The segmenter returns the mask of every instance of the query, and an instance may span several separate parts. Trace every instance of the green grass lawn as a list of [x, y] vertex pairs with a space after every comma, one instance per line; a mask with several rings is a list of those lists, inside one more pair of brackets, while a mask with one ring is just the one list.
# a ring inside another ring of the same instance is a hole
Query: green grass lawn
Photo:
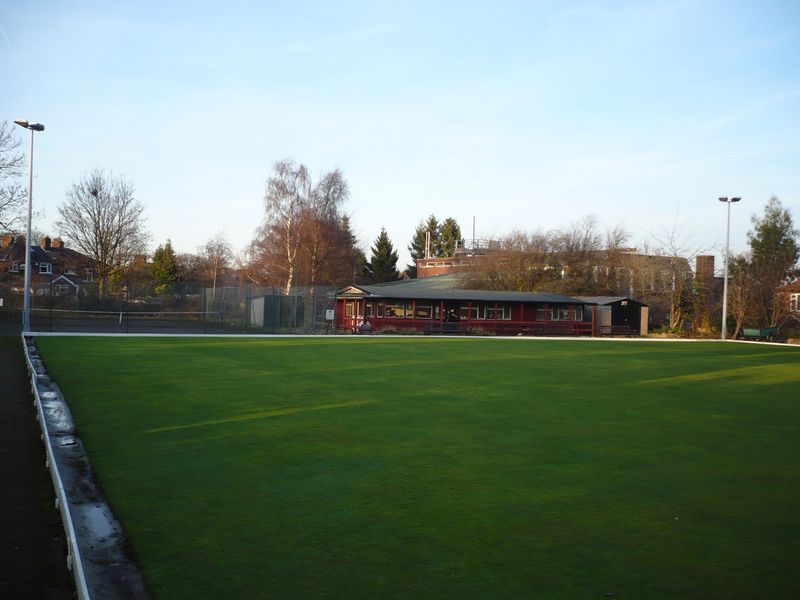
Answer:
[[611, 592], [618, 598], [786, 598], [800, 595], [800, 355], [798, 349], [741, 344], [390, 338], [297, 338], [290, 339], [38, 338], [46, 365], [68, 399], [102, 485], [127, 532], [154, 598], [508, 598], [512, 597], [599, 598]]

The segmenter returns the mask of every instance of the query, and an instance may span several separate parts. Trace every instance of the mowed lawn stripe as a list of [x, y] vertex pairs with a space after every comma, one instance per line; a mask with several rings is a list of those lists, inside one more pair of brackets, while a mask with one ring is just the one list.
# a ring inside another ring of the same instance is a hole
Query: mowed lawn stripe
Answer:
[[39, 344], [49, 369], [68, 397], [95, 468], [128, 533], [156, 598], [231, 597], [594, 597], [610, 591], [621, 597], [786, 597], [799, 589], [794, 567], [800, 546], [795, 516], [800, 508], [800, 405], [800, 354], [796, 349], [734, 344], [667, 344], [512, 340], [337, 338], [309, 339], [39, 338]]

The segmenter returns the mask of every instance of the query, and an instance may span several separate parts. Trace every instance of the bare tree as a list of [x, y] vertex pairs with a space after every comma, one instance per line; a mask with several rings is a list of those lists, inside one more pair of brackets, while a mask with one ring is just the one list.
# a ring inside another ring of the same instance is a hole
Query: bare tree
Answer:
[[0, 127], [0, 231], [13, 231], [22, 217], [22, 207], [24, 203], [24, 189], [18, 180], [22, 174], [23, 164], [23, 156], [18, 150], [21, 142], [14, 134], [12, 126], [7, 122], [1, 122]]
[[[604, 236], [598, 227], [596, 218], [588, 215], [565, 229], [530, 233], [516, 231], [490, 244], [485, 255], [476, 258], [472, 270], [465, 278], [464, 285], [484, 289], [558, 292], [572, 294], [583, 294], [608, 293], [614, 273], [614, 266], [618, 263], [628, 237], [627, 232], [620, 226], [606, 232]], [[604, 250], [604, 238], [608, 245]]]
[[205, 282], [211, 284], [212, 290], [212, 295], [211, 300], [214, 301], [218, 278], [224, 271], [230, 267], [234, 257], [233, 251], [231, 246], [222, 233], [218, 233], [206, 242], [206, 244], [199, 248], [195, 266]]
[[653, 238], [660, 246], [654, 253], [661, 256], [658, 275], [662, 280], [660, 288], [666, 292], [666, 297], [669, 307], [668, 311], [669, 325], [670, 329], [676, 330], [682, 329], [688, 313], [691, 309], [693, 300], [693, 274], [689, 265], [704, 251], [700, 248], [691, 246], [687, 240], [682, 237], [681, 232], [682, 225], [677, 222], [677, 216], [671, 228], [665, 228], [659, 233], [651, 234]]
[[592, 292], [592, 267], [602, 262], [601, 252], [603, 240], [603, 236], [598, 230], [596, 216], [589, 215], [572, 224], [567, 228], [553, 233], [553, 241], [555, 251], [551, 267], [556, 270], [558, 277], [553, 283], [553, 290], [571, 294]]
[[757, 285], [752, 273], [752, 268], [746, 256], [740, 255], [731, 258], [729, 266], [728, 301], [729, 312], [735, 323], [733, 336], [735, 339], [741, 329], [751, 317], [753, 311]]
[[144, 205], [135, 198], [132, 184], [123, 179], [96, 169], [84, 176], [67, 191], [67, 201], [58, 208], [60, 217], [56, 224], [60, 231], [82, 252], [95, 261], [99, 283], [99, 294], [102, 299], [108, 292], [109, 278], [123, 270], [133, 259], [136, 254], [144, 254], [149, 236], [144, 227]]
[[532, 233], [514, 231], [506, 236], [489, 244], [485, 255], [476, 258], [471, 270], [465, 277], [464, 285], [471, 288], [516, 291], [533, 291], [548, 287], [554, 276], [555, 270], [551, 267], [553, 260], [553, 235], [547, 232], [539, 231]]

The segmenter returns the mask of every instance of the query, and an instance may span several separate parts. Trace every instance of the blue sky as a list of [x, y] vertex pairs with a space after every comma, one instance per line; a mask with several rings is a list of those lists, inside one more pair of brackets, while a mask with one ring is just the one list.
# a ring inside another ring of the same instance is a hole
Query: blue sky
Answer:
[[744, 197], [732, 212], [731, 248], [745, 251], [749, 218], [775, 193], [800, 221], [800, 2], [675, 1], [653, 2], [301, 2], [58, 2], [30, 0], [0, 4], [0, 118], [40, 120], [48, 129], [36, 138], [34, 203], [42, 213], [35, 226], [56, 235], [52, 225], [70, 184], [92, 168], [103, 168], [131, 180], [146, 208], [154, 246], [170, 238], [178, 251], [192, 251], [219, 231], [240, 251], [263, 216], [263, 191], [273, 163], [287, 157], [306, 164], [315, 175], [340, 167], [349, 181], [352, 197], [346, 208], [365, 250], [385, 225], [404, 263], [414, 226], [430, 214], [455, 217], [469, 238], [475, 216], [478, 237], [497, 237], [513, 230], [552, 229], [594, 214], [603, 226], [624, 225], [636, 246], [678, 223], [684, 247], [720, 250], [725, 238], [725, 207], [715, 199], [723, 195]]

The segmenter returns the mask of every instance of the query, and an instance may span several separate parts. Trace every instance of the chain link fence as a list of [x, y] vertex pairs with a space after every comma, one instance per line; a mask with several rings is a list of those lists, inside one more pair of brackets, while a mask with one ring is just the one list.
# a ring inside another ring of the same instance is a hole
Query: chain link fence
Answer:
[[[36, 331], [148, 333], [280, 333], [285, 334], [332, 333], [330, 321], [326, 320], [326, 311], [334, 306], [335, 288], [329, 286], [299, 287], [286, 294], [282, 288], [271, 286], [210, 287], [183, 285], [179, 291], [158, 296], [140, 296], [125, 292], [102, 300], [87, 294], [64, 293], [55, 286], [37, 288], [31, 298], [31, 330]], [[23, 300], [22, 290], [9, 287], [0, 287], [0, 334], [14, 334], [21, 332]]]

